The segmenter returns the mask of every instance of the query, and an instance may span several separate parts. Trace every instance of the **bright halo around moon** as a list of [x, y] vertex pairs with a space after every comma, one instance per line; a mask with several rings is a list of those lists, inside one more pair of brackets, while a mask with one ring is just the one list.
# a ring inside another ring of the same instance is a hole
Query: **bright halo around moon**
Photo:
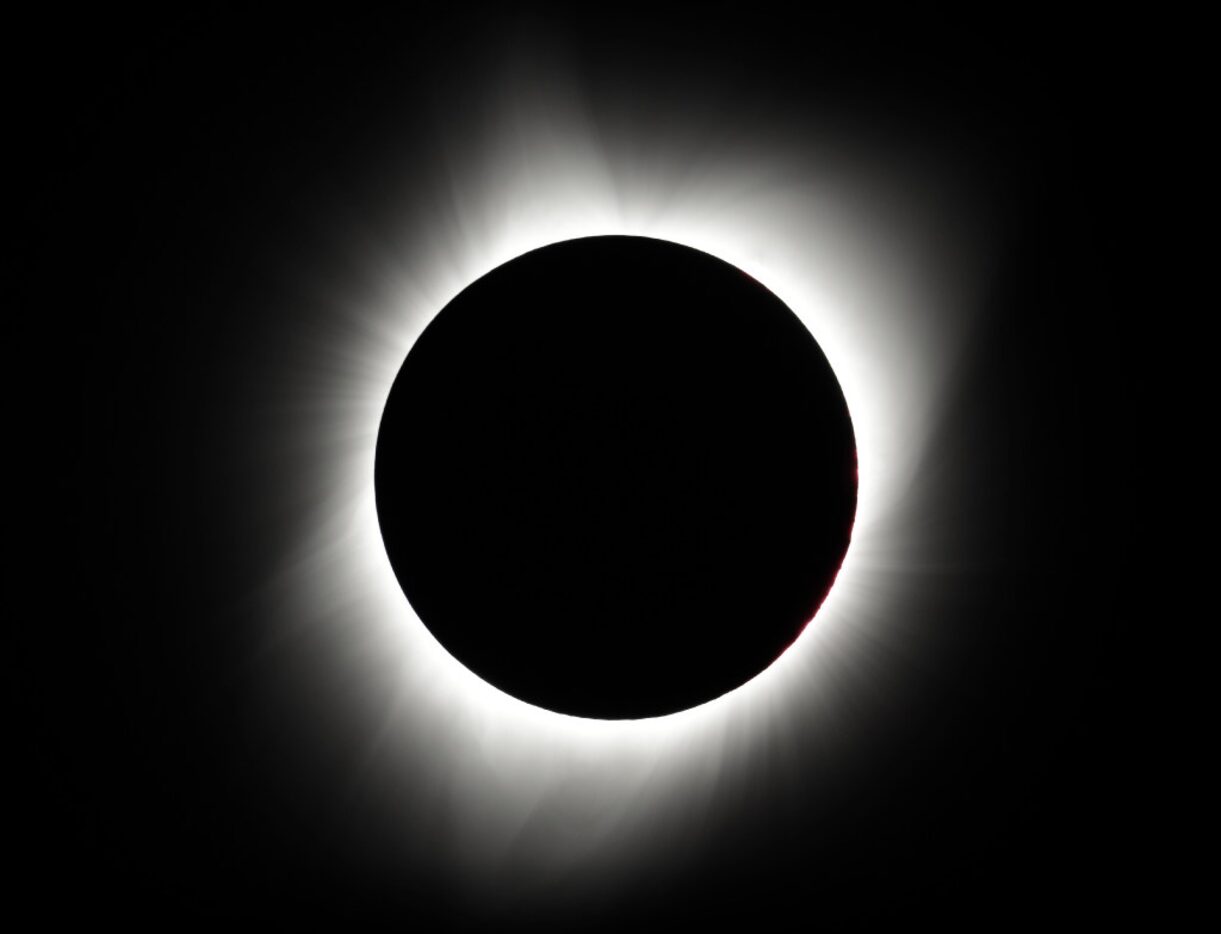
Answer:
[[[860, 674], [911, 636], [903, 608], [914, 578], [938, 561], [927, 495], [929, 446], [947, 396], [985, 258], [964, 192], [949, 178], [912, 169], [858, 141], [813, 133], [800, 140], [766, 128], [728, 139], [693, 117], [665, 133], [643, 136], [603, 127], [558, 82], [516, 73], [484, 123], [465, 125], [447, 138], [449, 187], [407, 183], [411, 205], [395, 238], [350, 246], [355, 272], [332, 289], [327, 311], [299, 335], [290, 382], [294, 430], [315, 468], [301, 483], [308, 523], [303, 543], [272, 588], [287, 631], [307, 629], [334, 648], [319, 670], [372, 721], [369, 762], [386, 794], [401, 798], [403, 851], [411, 854], [412, 827], [445, 822], [429, 853], [472, 882], [491, 882], [511, 858], [515, 871], [537, 879], [631, 863], [635, 869], [697, 840], [702, 822], [746, 785], [837, 738], [837, 714]], [[852, 418], [859, 465], [856, 523], [835, 584], [796, 642], [760, 675], [709, 702], [663, 717], [614, 720], [569, 716], [531, 705], [497, 689], [455, 660], [417, 617], [396, 579], [378, 526], [373, 467], [380, 421], [399, 368], [428, 323], [471, 283], [516, 257], [557, 242], [608, 235], [647, 237], [692, 247], [741, 269], [777, 296], [812, 334], [837, 377]]]

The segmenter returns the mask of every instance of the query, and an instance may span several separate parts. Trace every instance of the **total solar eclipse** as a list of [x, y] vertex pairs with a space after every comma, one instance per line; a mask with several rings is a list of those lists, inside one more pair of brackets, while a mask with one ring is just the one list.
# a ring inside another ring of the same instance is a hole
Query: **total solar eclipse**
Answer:
[[450, 654], [484, 680], [527, 703], [561, 713], [603, 719], [656, 717], [700, 705], [742, 685], [773, 663], [811, 621], [833, 582], [849, 544], [857, 499], [856, 444], [844, 395], [815, 338], [777, 296], [734, 266], [685, 245], [643, 237], [605, 236], [562, 241], [519, 256], [473, 282], [438, 313], [411, 348], [391, 388], [380, 423], [374, 468], [377, 512], [390, 563], [415, 613]]

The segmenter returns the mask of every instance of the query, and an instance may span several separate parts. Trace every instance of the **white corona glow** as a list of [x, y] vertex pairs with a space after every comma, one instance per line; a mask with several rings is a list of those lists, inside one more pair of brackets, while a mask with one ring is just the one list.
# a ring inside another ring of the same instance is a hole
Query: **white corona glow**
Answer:
[[[431, 843], [470, 880], [492, 879], [508, 861], [543, 878], [692, 846], [700, 818], [732, 798], [749, 776], [786, 768], [788, 746], [809, 747], [811, 725], [831, 728], [837, 684], [900, 626], [906, 577], [923, 563], [908, 493], [919, 474], [952, 370], [979, 264], [958, 197], [938, 179], [916, 179], [845, 145], [815, 145], [765, 132], [713, 144], [707, 127], [688, 124], [659, 140], [607, 135], [560, 83], [515, 71], [505, 80], [493, 123], [454, 129], [450, 190], [413, 191], [407, 234], [394, 249], [360, 244], [356, 259], [377, 296], [336, 289], [325, 324], [301, 335], [292, 397], [317, 474], [308, 483], [312, 533], [273, 585], [290, 628], [322, 628], [351, 655], [346, 667], [360, 676], [350, 691], [384, 712], [371, 757], [391, 788], [400, 774], [405, 842], [426, 814], [445, 822], [446, 832]], [[755, 679], [716, 700], [674, 715], [635, 721], [600, 721], [565, 716], [528, 705], [488, 685], [449, 655], [413, 613], [388, 562], [374, 505], [373, 459], [383, 405], [409, 349], [432, 317], [469, 283], [524, 252], [558, 241], [604, 234], [640, 235], [695, 247], [739, 267], [775, 293], [804, 323], [826, 355], [845, 394], [858, 445], [859, 497], [853, 538], [837, 580], [817, 615], [789, 650]]]

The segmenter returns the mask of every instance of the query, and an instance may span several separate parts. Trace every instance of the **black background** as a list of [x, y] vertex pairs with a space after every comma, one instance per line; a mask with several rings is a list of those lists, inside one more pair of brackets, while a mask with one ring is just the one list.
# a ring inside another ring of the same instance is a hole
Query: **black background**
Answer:
[[[294, 529], [292, 510], [260, 504], [252, 491], [278, 468], [249, 415], [252, 366], [274, 366], [290, 316], [283, 278], [317, 258], [299, 226], [303, 204], [338, 200], [377, 211], [393, 134], [398, 167], [424, 176], [437, 157], [427, 128], [455, 104], [437, 90], [476, 82], [487, 49], [538, 32], [561, 44], [585, 81], [618, 72], [661, 88], [708, 86], [785, 114], [834, 112], [900, 141], [921, 138], [988, 180], [1002, 207], [1001, 246], [956, 397], [937, 439], [948, 481], [936, 510], [973, 569], [944, 577], [924, 607], [938, 617], [936, 644], [892, 696], [871, 697], [869, 755], [833, 808], [805, 806], [799, 788], [749, 807], [657, 886], [631, 887], [598, 904], [596, 920], [773, 923], [878, 915], [1098, 916], [1138, 896], [1124, 876], [1137, 842], [1121, 811], [1125, 774], [1115, 741], [1128, 700], [1112, 654], [1141, 607], [1123, 598], [1120, 545], [1142, 509], [1115, 507], [1131, 490], [1112, 443], [1121, 424], [1140, 423], [1121, 387], [1124, 292], [1115, 282], [1113, 190], [1122, 178], [1117, 113], [1140, 105], [1105, 25], [1082, 22], [841, 22], [761, 4], [718, 3], [683, 11], [646, 6], [592, 9], [579, 17], [535, 8], [404, 15], [394, 20], [262, 17], [223, 12], [40, 23], [29, 27], [20, 87], [22, 228], [30, 289], [11, 354], [36, 370], [22, 399], [34, 479], [52, 484], [30, 550], [43, 573], [15, 583], [26, 599], [12, 629], [11, 691], [25, 729], [16, 761], [20, 890], [50, 916], [99, 913], [136, 919], [355, 916], [437, 926], [469, 920], [474, 907], [455, 904], [436, 866], [372, 871], [349, 831], [340, 846], [329, 801], [350, 770], [355, 744], [320, 739], [315, 755], [285, 764], [274, 724], [296, 714], [291, 698], [266, 690], [277, 673], [244, 664], [258, 623], [242, 601], [268, 572], [259, 529]], [[544, 901], [492, 922], [546, 918]]]

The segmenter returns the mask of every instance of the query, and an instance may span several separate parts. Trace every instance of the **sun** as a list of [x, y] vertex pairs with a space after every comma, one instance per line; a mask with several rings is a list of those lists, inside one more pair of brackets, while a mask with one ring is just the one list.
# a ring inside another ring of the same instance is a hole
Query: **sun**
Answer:
[[[694, 121], [666, 145], [650, 140], [606, 140], [579, 109], [549, 100], [544, 108], [520, 108], [465, 146], [449, 168], [453, 185], [407, 215], [399, 250], [366, 265], [367, 280], [337, 300], [325, 331], [301, 336], [298, 429], [315, 458], [308, 536], [275, 584], [288, 626], [327, 632], [343, 662], [350, 704], [379, 712], [375, 755], [387, 775], [400, 775], [405, 797], [434, 803], [446, 816], [448, 857], [473, 874], [492, 873], [523, 826], [559, 810], [584, 829], [577, 838], [541, 829], [529, 855], [541, 872], [577, 860], [598, 862], [638, 855], [650, 838], [682, 839], [687, 820], [749, 774], [762, 750], [811, 741], [827, 724], [839, 686], [876, 646], [899, 637], [926, 512], [909, 494], [922, 466], [972, 306], [975, 268], [963, 200], [879, 162], [758, 133], [727, 148], [708, 143], [697, 168], [685, 162], [706, 131]], [[524, 702], [497, 689], [456, 661], [412, 611], [387, 556], [375, 506], [375, 453], [382, 414], [403, 361], [429, 322], [470, 284], [512, 259], [557, 242], [611, 235], [646, 237], [691, 247], [739, 268], [779, 298], [814, 337], [838, 379], [853, 422], [858, 460], [858, 501], [852, 537], [831, 593], [795, 643], [759, 676], [707, 703], [656, 718], [612, 720], [568, 716]]]

